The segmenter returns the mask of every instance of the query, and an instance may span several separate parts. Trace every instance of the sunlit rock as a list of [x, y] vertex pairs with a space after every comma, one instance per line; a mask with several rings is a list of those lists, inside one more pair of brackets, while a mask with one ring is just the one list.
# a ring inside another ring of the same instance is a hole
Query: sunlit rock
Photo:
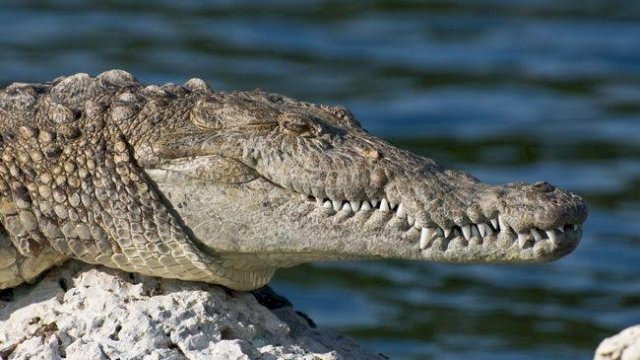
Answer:
[[[0, 358], [5, 359], [134, 359], [354, 359], [375, 359], [384, 357], [365, 352], [359, 345], [349, 338], [316, 328], [312, 322], [287, 306], [272, 310], [260, 304], [251, 292], [235, 292], [210, 284], [147, 277], [104, 268], [96, 268], [76, 262], [70, 262], [64, 266], [53, 270], [35, 285], [23, 286], [2, 294], [4, 298], [0, 302]], [[287, 305], [286, 300], [268, 294], [260, 296], [261, 302], [273, 307]]]
[[596, 351], [594, 358], [594, 360], [636, 360], [640, 359], [640, 325], [636, 325], [628, 328], [613, 336], [605, 339], [601, 342]]

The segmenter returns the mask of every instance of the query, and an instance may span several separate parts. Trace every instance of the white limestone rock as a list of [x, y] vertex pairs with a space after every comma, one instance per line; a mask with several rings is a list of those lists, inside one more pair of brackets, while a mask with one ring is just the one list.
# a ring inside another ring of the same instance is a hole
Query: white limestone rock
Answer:
[[54, 269], [36, 284], [16, 288], [10, 296], [5, 292], [0, 303], [0, 358], [5, 359], [239, 359], [320, 359], [385, 359], [380, 355], [368, 354], [352, 339], [313, 327], [312, 323], [288, 307], [271, 310], [260, 304], [251, 293], [230, 291], [216, 285], [155, 278], [126, 273], [102, 267], [94, 267], [76, 262], [69, 262], [65, 266]]
[[605, 339], [602, 341], [596, 350], [594, 360], [640, 360], [640, 325], [636, 325], [628, 328], [613, 336]]

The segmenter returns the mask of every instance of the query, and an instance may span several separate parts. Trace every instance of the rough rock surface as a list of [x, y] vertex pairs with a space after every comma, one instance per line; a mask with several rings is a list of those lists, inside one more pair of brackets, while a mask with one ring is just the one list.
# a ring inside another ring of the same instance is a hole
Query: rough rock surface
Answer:
[[628, 328], [613, 336], [605, 339], [602, 341], [596, 350], [594, 360], [640, 360], [640, 325], [636, 325]]
[[[260, 304], [252, 293], [231, 291], [215, 285], [142, 276], [100, 267], [96, 268], [76, 262], [70, 262], [51, 271], [35, 285], [23, 286], [2, 294], [0, 305], [0, 356], [4, 359], [284, 359], [383, 359], [384, 356], [368, 353], [352, 339], [319, 329], [307, 318], [287, 306], [272, 310]], [[261, 303], [278, 303], [278, 298], [270, 298], [261, 298]]]

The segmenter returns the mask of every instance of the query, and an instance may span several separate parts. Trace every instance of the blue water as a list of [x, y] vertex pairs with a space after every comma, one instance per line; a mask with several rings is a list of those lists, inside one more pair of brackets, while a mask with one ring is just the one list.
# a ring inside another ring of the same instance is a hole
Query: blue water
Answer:
[[80, 71], [95, 74], [110, 68], [124, 68], [146, 83], [180, 82], [200, 76], [217, 89], [267, 89], [310, 101], [346, 104], [372, 133], [454, 168], [466, 169], [487, 182], [533, 181], [544, 179], [585, 196], [591, 208], [582, 243], [573, 254], [555, 263], [532, 266], [459, 266], [398, 261], [311, 264], [279, 272], [273, 286], [321, 325], [353, 336], [370, 349], [396, 359], [589, 359], [601, 339], [640, 321], [640, 85], [640, 1], [470, 1], [307, 1], [222, 1], [41, 1], [6, 1], [0, 4], [0, 85], [15, 81], [41, 81]]

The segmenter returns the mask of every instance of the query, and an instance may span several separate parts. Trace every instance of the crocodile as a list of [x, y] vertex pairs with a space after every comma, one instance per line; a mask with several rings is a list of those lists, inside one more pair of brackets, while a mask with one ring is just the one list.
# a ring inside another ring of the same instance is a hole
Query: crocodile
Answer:
[[366, 132], [348, 109], [340, 106], [318, 105], [258, 89], [251, 91], [214, 91], [201, 79], [192, 79], [183, 84], [144, 85], [124, 70], [111, 70], [94, 77], [81, 73], [41, 83], [13, 83], [0, 91], [0, 289], [35, 281], [42, 272], [69, 259], [153, 276], [214, 283], [238, 290], [258, 289], [270, 281], [276, 269], [313, 261], [395, 258], [454, 263], [531, 263], [555, 260], [573, 251], [579, 242], [587, 215], [586, 203], [578, 196], [542, 181], [531, 184], [516, 182], [502, 185], [486, 184], [466, 172], [445, 168], [433, 160], [400, 149]]

